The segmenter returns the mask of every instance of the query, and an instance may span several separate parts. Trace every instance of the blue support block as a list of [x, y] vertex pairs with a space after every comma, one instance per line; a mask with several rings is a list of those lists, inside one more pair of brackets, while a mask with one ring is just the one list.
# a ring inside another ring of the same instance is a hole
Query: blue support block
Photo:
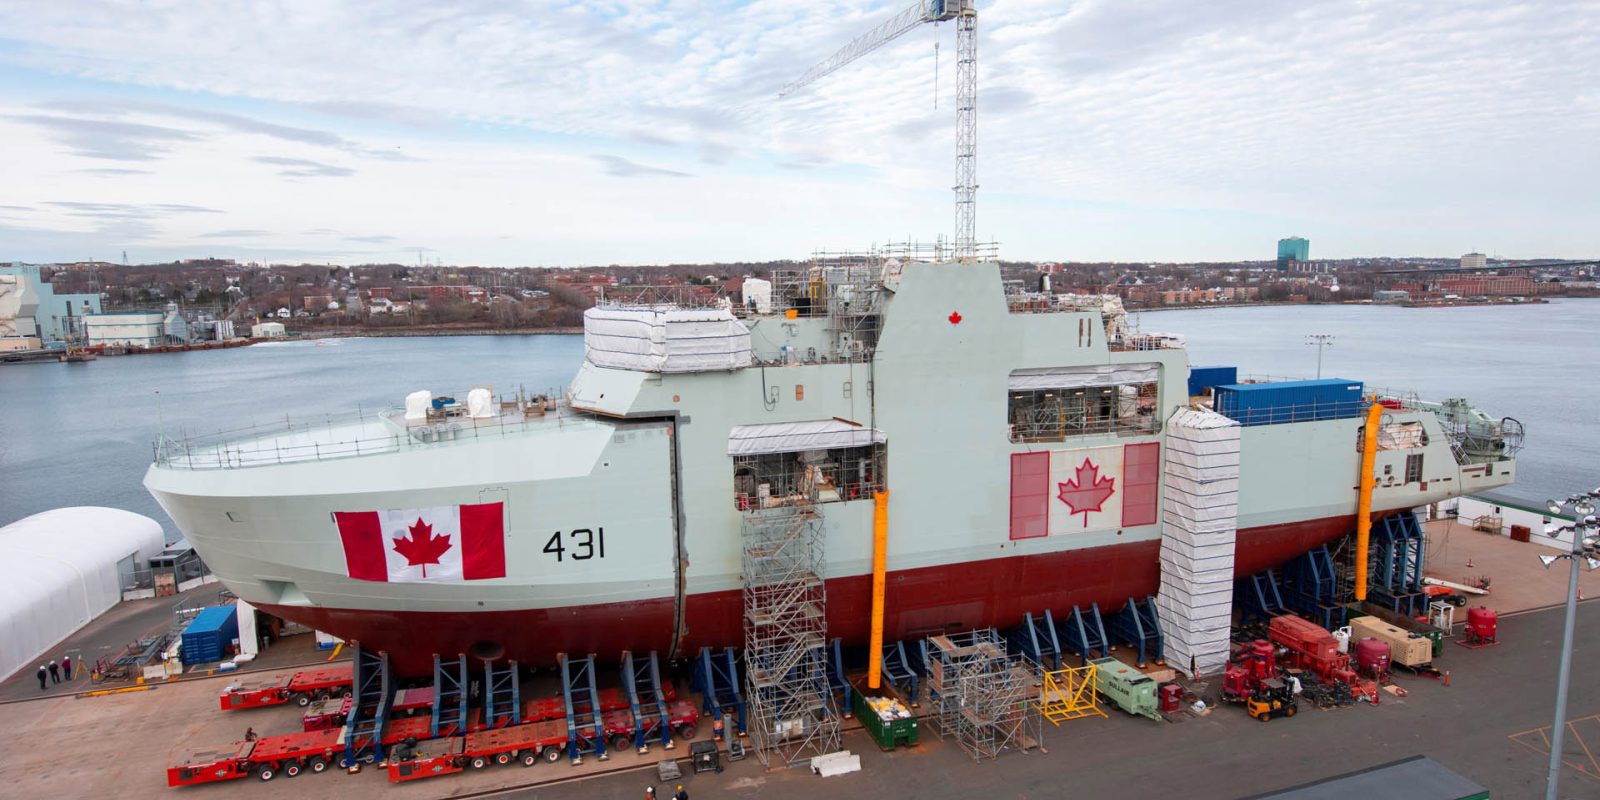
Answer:
[[1054, 620], [1050, 610], [1046, 609], [1038, 618], [1031, 612], [1025, 612], [1023, 623], [1011, 632], [1008, 639], [1012, 646], [1036, 663], [1050, 670], [1059, 669], [1061, 649]]
[[468, 669], [466, 655], [459, 655], [455, 661], [443, 662], [438, 654], [434, 654], [433, 679], [434, 693], [430, 731], [430, 737], [458, 735], [466, 730], [467, 723], [468, 685]]
[[517, 678], [517, 661], [510, 661], [505, 667], [497, 667], [492, 661], [484, 661], [485, 690], [485, 711], [486, 721], [490, 729], [521, 724], [521, 711], [519, 682]]
[[841, 640], [836, 638], [831, 641], [826, 654], [826, 672], [829, 684], [830, 690], [841, 697], [842, 703], [843, 715], [848, 718], [852, 715], [853, 688], [846, 678], [842, 650]]
[[719, 653], [715, 653], [708, 647], [703, 647], [696, 661], [691, 688], [702, 695], [703, 710], [719, 721], [723, 719], [725, 709], [735, 712], [736, 729], [742, 735], [746, 730], [746, 710], [741, 691], [737, 661], [734, 650], [730, 647]]
[[341, 766], [347, 767], [360, 761], [371, 763], [383, 759], [383, 735], [387, 722], [393, 695], [388, 666], [387, 654], [383, 651], [373, 652], [362, 648], [358, 642], [352, 642], [354, 653], [352, 671], [352, 705], [345, 724], [344, 754]]
[[1123, 609], [1112, 618], [1111, 627], [1113, 636], [1119, 641], [1137, 649], [1137, 665], [1142, 667], [1152, 660], [1158, 663], [1164, 662], [1164, 642], [1156, 612], [1153, 597], [1148, 597], [1144, 603], [1130, 597]]
[[[581, 659], [571, 659], [566, 653], [559, 653], [558, 660], [562, 676], [563, 696], [569, 732], [568, 747], [569, 759], [574, 766], [582, 764], [582, 754], [595, 753], [602, 762], [609, 759], [605, 745], [602, 718], [595, 678], [596, 672], [593, 653]], [[583, 733], [586, 727], [590, 733]]]
[[911, 667], [903, 641], [884, 645], [882, 652], [882, 675], [913, 704], [918, 701], [918, 675]]
[[1073, 607], [1070, 613], [1063, 621], [1062, 629], [1059, 633], [1061, 643], [1068, 651], [1076, 653], [1085, 660], [1109, 655], [1109, 645], [1100, 612], [1097, 603], [1092, 603], [1087, 612], [1080, 606]]
[[629, 700], [634, 727], [635, 746], [640, 753], [648, 753], [648, 742], [653, 734], [662, 742], [663, 749], [670, 750], [674, 747], [671, 737], [670, 717], [661, 687], [657, 655], [653, 650], [645, 659], [636, 659], [630, 651], [624, 651], [622, 663], [623, 684]]

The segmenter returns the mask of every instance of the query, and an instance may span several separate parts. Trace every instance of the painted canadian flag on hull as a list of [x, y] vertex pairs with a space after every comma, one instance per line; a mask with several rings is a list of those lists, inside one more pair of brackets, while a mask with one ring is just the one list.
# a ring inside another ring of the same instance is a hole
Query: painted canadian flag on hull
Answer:
[[1100, 447], [1017, 453], [1012, 456], [1010, 538], [1023, 539], [1152, 524], [1157, 521], [1157, 497], [1160, 469], [1158, 442]]
[[385, 582], [454, 582], [505, 577], [506, 571], [503, 503], [494, 503], [356, 512], [335, 512], [334, 517], [343, 548], [349, 577], [356, 579]]

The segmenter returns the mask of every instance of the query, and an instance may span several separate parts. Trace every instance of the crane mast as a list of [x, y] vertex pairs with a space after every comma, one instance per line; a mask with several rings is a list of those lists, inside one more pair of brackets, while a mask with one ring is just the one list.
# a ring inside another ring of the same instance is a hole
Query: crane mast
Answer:
[[779, 97], [785, 97], [827, 76], [925, 23], [955, 21], [957, 38], [956, 106], [955, 242], [954, 255], [958, 261], [969, 262], [975, 258], [976, 144], [977, 59], [976, 34], [977, 13], [974, 0], [922, 0], [848, 43], [831, 57], [815, 65], [803, 75], [780, 90]]

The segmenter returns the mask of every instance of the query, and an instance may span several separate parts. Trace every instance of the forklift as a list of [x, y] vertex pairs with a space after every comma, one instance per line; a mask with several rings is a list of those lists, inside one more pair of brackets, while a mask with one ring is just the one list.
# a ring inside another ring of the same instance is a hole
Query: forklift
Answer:
[[1249, 716], [1265, 723], [1278, 716], [1291, 717], [1296, 713], [1297, 699], [1289, 685], [1279, 678], [1270, 678], [1261, 681], [1246, 703], [1246, 709]]

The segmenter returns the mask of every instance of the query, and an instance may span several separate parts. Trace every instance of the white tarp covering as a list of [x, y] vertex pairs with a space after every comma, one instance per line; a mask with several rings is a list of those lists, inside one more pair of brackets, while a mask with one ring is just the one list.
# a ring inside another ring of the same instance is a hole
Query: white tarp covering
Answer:
[[597, 366], [649, 372], [692, 372], [735, 369], [750, 365], [752, 359], [751, 336], [747, 327], [726, 308], [687, 309], [659, 306], [643, 307], [594, 307], [584, 313], [585, 359]]
[[[119, 565], [131, 557], [136, 568], [147, 568], [148, 559], [166, 549], [162, 529], [156, 521], [133, 512], [101, 507], [70, 507], [39, 513], [0, 528], [0, 561], [7, 575], [0, 582], [0, 676], [8, 676], [20, 669], [32, 672], [42, 661], [59, 660], [63, 654], [50, 651], [69, 635], [121, 601], [122, 588]], [[91, 659], [95, 654], [80, 654]]]
[[1423, 443], [1423, 425], [1419, 422], [1381, 424], [1378, 433], [1378, 449], [1383, 450], [1408, 449], [1421, 447]]
[[475, 419], [496, 417], [499, 413], [493, 406], [491, 392], [485, 388], [474, 388], [469, 391], [467, 401], [467, 409], [469, 418]]
[[236, 604], [236, 611], [238, 623], [238, 637], [240, 645], [239, 649], [241, 655], [247, 655], [253, 658], [259, 651], [259, 636], [256, 615], [254, 606], [242, 600], [238, 600]]
[[1229, 654], [1240, 454], [1238, 422], [1209, 411], [1181, 409], [1169, 421], [1163, 482], [1161, 581], [1157, 601], [1168, 663], [1187, 673], [1193, 667], [1203, 675], [1222, 672]]
[[736, 426], [731, 430], [728, 442], [728, 455], [749, 455], [794, 452], [861, 446], [886, 443], [886, 436], [880, 431], [836, 419]]
[[1078, 388], [1127, 384], [1153, 383], [1158, 381], [1160, 365], [1156, 363], [1137, 363], [1066, 367], [1032, 368], [1013, 370], [1008, 378], [1008, 391], [1023, 391]]
[[414, 422], [426, 420], [428, 412], [431, 407], [432, 393], [427, 390], [418, 390], [407, 395], [404, 402], [405, 408], [405, 421]]

